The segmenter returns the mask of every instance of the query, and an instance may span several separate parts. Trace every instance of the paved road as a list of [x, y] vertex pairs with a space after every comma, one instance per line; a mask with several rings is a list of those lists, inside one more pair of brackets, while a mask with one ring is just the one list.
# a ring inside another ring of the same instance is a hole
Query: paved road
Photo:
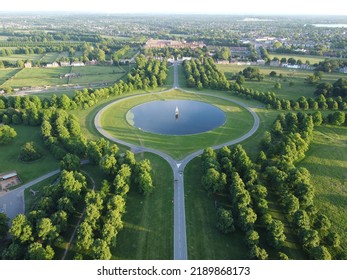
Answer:
[[[5, 214], [12, 220], [17, 214], [25, 213], [24, 190], [34, 185], [38, 184], [38, 183], [51, 177], [58, 174], [60, 171], [60, 169], [57, 169], [42, 176], [17, 188], [8, 192], [4, 192], [0, 193], [0, 208], [3, 208], [5, 210]], [[82, 160], [81, 163], [83, 165], [89, 163], [89, 160]]]
[[5, 211], [6, 215], [11, 219], [12, 219], [17, 215], [25, 212], [24, 194], [24, 190], [36, 184], [53, 176], [58, 174], [61, 170], [55, 170], [42, 176], [30, 182], [29, 182], [18, 188], [10, 191], [1, 193], [0, 196], [0, 208], [2, 207]]
[[[158, 155], [167, 161], [170, 165], [173, 171], [174, 179], [174, 260], [184, 260], [188, 259], [187, 250], [186, 229], [184, 195], [184, 170], [187, 164], [195, 157], [203, 153], [203, 149], [197, 151], [187, 156], [181, 161], [177, 161], [168, 155], [158, 150], [140, 146], [128, 143], [109, 134], [101, 126], [100, 121], [100, 117], [103, 112], [113, 105], [126, 99], [136, 98], [138, 95], [125, 97], [106, 106], [101, 110], [99, 111], [94, 120], [95, 127], [101, 134], [110, 140], [129, 147], [134, 153], [145, 152], [149, 152]], [[55, 170], [12, 191], [6, 193], [0, 194], [0, 207], [4, 208], [6, 215], [12, 219], [18, 214], [25, 212], [24, 205], [24, 190], [46, 179], [59, 173], [60, 170]], [[193, 93], [199, 95], [212, 96], [226, 100], [237, 104], [247, 109], [252, 115], [254, 119], [254, 124], [249, 132], [237, 139], [218, 145], [211, 147], [214, 149], [218, 149], [224, 146], [228, 146], [233, 145], [242, 141], [253, 135], [259, 127], [259, 118], [253, 109], [249, 108], [244, 104], [231, 98], [216, 96], [211, 94], [199, 93]], [[174, 64], [174, 83], [173, 88], [179, 88], [178, 73], [178, 65], [176, 61]], [[170, 90], [160, 92], [154, 94], [159, 94], [169, 91]], [[83, 161], [82, 164], [88, 163], [88, 161]]]
[[[95, 118], [94, 123], [97, 130], [105, 137], [112, 141], [129, 147], [134, 153], [145, 152], [153, 153], [162, 157], [169, 163], [173, 171], [174, 179], [174, 260], [184, 260], [188, 259], [187, 250], [186, 229], [184, 195], [184, 170], [187, 164], [195, 157], [203, 153], [203, 149], [197, 151], [187, 156], [181, 161], [176, 161], [170, 156], [161, 151], [132, 144], [112, 136], [101, 127], [100, 118], [103, 112], [115, 104], [129, 98], [135, 98], [138, 96], [130, 96], [116, 101], [108, 105], [99, 111]], [[193, 93], [195, 94], [215, 97], [238, 104], [248, 110], [252, 115], [254, 119], [254, 124], [250, 131], [237, 139], [211, 147], [214, 149], [218, 149], [224, 146], [228, 146], [233, 145], [242, 141], [253, 135], [259, 127], [259, 118], [253, 109], [249, 108], [243, 103], [231, 98], [216, 96], [211, 94], [197, 93]], [[176, 61], [174, 64], [174, 83], [173, 88], [179, 88], [178, 73], [178, 65]]]

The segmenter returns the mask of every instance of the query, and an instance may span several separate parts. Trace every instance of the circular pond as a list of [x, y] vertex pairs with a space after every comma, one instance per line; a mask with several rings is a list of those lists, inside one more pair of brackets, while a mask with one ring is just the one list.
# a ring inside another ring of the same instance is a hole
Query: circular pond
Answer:
[[128, 123], [143, 131], [159, 134], [170, 135], [188, 135], [206, 132], [224, 124], [226, 120], [226, 116], [224, 112], [217, 107], [210, 104], [198, 101], [188, 100], [161, 100], [144, 103], [134, 107], [127, 112], [126, 117]]

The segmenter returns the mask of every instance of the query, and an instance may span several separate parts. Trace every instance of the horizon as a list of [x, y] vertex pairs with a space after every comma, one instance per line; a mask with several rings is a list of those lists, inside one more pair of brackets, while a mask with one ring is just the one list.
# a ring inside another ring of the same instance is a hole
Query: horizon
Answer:
[[146, 14], [153, 15], [162, 14], [166, 15], [170, 14], [175, 15], [214, 15], [257, 16], [278, 16], [299, 15], [306, 16], [310, 15], [315, 16], [347, 16], [347, 12], [343, 8], [340, 0], [330, 0], [328, 6], [326, 1], [317, 1], [313, 4], [312, 2], [307, 3], [301, 0], [292, 0], [290, 4], [284, 7], [280, 5], [277, 0], [265, 0], [261, 1], [255, 0], [249, 0], [246, 2], [239, 2], [227, 0], [215, 0], [212, 6], [211, 1], [206, 0], [194, 1], [176, 0], [174, 4], [164, 5], [169, 2], [161, 1], [159, 4], [157, 0], [133, 0], [130, 5], [127, 3], [109, 0], [99, 0], [97, 3], [93, 1], [81, 1], [77, 0], [72, 2], [67, 0], [62, 0], [54, 4], [41, 0], [34, 0], [30, 1], [22, 0], [13, 0], [11, 1], [2, 3], [0, 13], [59, 13], [100, 14]]

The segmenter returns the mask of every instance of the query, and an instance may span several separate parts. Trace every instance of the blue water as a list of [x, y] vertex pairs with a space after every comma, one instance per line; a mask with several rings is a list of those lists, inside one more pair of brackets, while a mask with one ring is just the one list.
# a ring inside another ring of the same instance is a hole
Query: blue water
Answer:
[[[197, 101], [185, 100], [167, 100], [163, 101], [153, 101], [136, 106], [129, 110], [127, 114], [127, 119], [129, 123], [143, 131], [159, 134], [172, 135], [185, 135], [203, 133], [218, 127], [224, 124], [226, 120], [225, 113], [217, 107], [207, 103]], [[177, 118], [175, 113], [176, 107], [180, 110]]]

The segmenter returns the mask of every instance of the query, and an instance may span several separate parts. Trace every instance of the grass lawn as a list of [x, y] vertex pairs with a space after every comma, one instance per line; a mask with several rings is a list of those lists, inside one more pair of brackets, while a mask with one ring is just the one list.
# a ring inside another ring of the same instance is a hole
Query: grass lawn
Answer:
[[59, 53], [54, 52], [52, 53], [48, 53], [44, 54], [44, 55], [41, 59], [40, 61], [44, 63], [52, 63], [56, 61], [57, 61], [57, 59], [59, 55]]
[[[17, 171], [23, 183], [26, 183], [58, 168], [59, 164], [58, 162], [50, 153], [46, 148], [41, 137], [40, 128], [21, 125], [11, 126], [17, 131], [17, 136], [14, 141], [9, 144], [3, 145], [0, 146], [0, 153], [1, 157], [0, 164], [0, 173], [13, 170]], [[21, 148], [25, 143], [32, 141], [39, 147], [43, 154], [43, 157], [35, 161], [28, 163], [20, 161], [18, 158]]]
[[123, 69], [119, 67], [109, 66], [88, 66], [84, 67], [72, 67], [71, 72], [74, 73], [79, 74], [80, 76], [76, 78], [70, 79], [69, 82], [71, 84], [87, 83], [100, 82], [115, 82], [122, 78], [126, 73]]
[[70, 73], [70, 67], [60, 67], [56, 68], [25, 68], [20, 71], [17, 75], [10, 80], [9, 80], [3, 85], [14, 87], [30, 87], [41, 86], [58, 85], [67, 84], [68, 79], [64, 78], [60, 80], [60, 75], [67, 74], [65, 73]]
[[6, 69], [0, 69], [0, 86], [6, 82], [6, 81], [12, 77], [22, 69], [16, 68], [8, 68]]
[[322, 126], [315, 129], [313, 142], [311, 143], [310, 148], [305, 157], [298, 166], [307, 168], [311, 174], [311, 182], [315, 189], [315, 204], [320, 211], [329, 217], [332, 223], [332, 228], [341, 235], [341, 244], [346, 248], [347, 246], [347, 161], [347, 127]]
[[14, 54], [10, 56], [8, 56], [0, 57], [0, 60], [7, 61], [16, 61], [20, 60], [24, 61], [28, 60], [33, 61], [37, 61], [41, 59], [44, 55], [42, 54]]
[[167, 162], [161, 158], [152, 154], [146, 153], [143, 155], [136, 155], [137, 160], [141, 160], [144, 158], [151, 160], [153, 171], [153, 182], [156, 188], [152, 193], [147, 196], [140, 195], [136, 190], [132, 190], [128, 193], [126, 207], [127, 211], [123, 218], [124, 224], [124, 229], [119, 233], [116, 248], [112, 251], [114, 259], [133, 259], [144, 260], [146, 259], [165, 260], [173, 258], [173, 176], [171, 168]]
[[[253, 124], [253, 119], [250, 113], [245, 109], [233, 103], [213, 97], [201, 96], [176, 90], [158, 95], [146, 95], [124, 101], [111, 107], [101, 115], [101, 123], [103, 128], [111, 134], [125, 141], [139, 145], [149, 147], [163, 151], [177, 159], [181, 159], [193, 152], [206, 147], [220, 144], [239, 137], [249, 131]], [[171, 136], [161, 135], [144, 132], [128, 124], [125, 117], [129, 109], [139, 104], [154, 100], [164, 100], [166, 99], [177, 99], [196, 100], [213, 104], [223, 110], [226, 114], [226, 123], [220, 127], [208, 132], [200, 134], [185, 136]]]
[[306, 63], [306, 61], [309, 61], [311, 65], [323, 61], [328, 58], [321, 56], [304, 55], [296, 54], [282, 54], [273, 53], [269, 54], [270, 59], [272, 59], [275, 57], [280, 58], [278, 59], [285, 58], [288, 60], [289, 58], [293, 58], [296, 60], [300, 59], [303, 62], [301, 63]]
[[244, 259], [248, 259], [247, 255], [248, 251], [243, 242], [243, 234], [238, 232], [228, 235], [220, 233], [216, 228], [217, 219], [216, 218], [216, 210], [214, 206], [214, 198], [209, 196], [200, 184], [202, 175], [201, 162], [200, 156], [192, 160], [187, 166], [185, 170], [185, 183], [184, 181], [185, 195], [186, 223], [187, 231], [188, 259], [194, 260], [205, 259], [213, 260], [230, 259], [235, 259], [239, 260]]
[[[305, 81], [308, 76], [313, 74], [313, 71], [310, 71], [298, 69], [292, 69], [275, 67], [263, 66], [258, 67], [263, 75], [264, 73], [264, 80], [260, 81], [253, 81], [245, 80], [244, 87], [266, 92], [270, 91], [273, 92], [280, 98], [292, 99], [295, 100], [304, 95], [307, 98], [314, 97], [314, 92], [316, 89], [316, 85], [311, 85], [306, 83]], [[243, 65], [240, 66], [236, 65], [217, 65], [218, 69], [223, 72], [224, 72], [228, 79], [230, 78], [244, 69], [249, 66]], [[340, 78], [345, 77], [345, 75], [341, 73], [323, 73], [322, 82], [329, 82], [333, 83]], [[269, 76], [270, 71], [275, 71], [278, 75], [282, 74], [284, 78], [280, 79], [278, 76], [273, 78]], [[276, 82], [281, 82], [281, 89], [276, 89], [274, 86]], [[289, 85], [291, 81], [294, 85]]]

